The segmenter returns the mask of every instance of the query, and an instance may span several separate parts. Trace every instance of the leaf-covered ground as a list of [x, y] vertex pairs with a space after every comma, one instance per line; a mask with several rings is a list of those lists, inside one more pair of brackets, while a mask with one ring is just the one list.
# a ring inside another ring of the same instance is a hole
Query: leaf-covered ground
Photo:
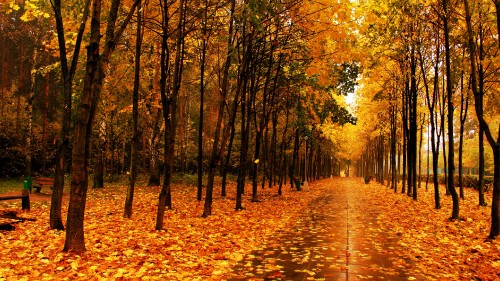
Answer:
[[[50, 280], [54, 279], [93, 280], [103, 279], [222, 280], [228, 276], [234, 266], [247, 255], [264, 243], [270, 243], [278, 231], [292, 226], [304, 207], [321, 195], [323, 190], [343, 184], [344, 179], [329, 179], [311, 184], [311, 191], [299, 192], [284, 188], [284, 196], [276, 197], [276, 188], [260, 190], [262, 203], [250, 203], [250, 187], [243, 203], [246, 210], [235, 212], [234, 194], [230, 192], [227, 198], [222, 199], [217, 196], [213, 208], [214, 215], [208, 218], [201, 218], [203, 203], [196, 201], [196, 191], [194, 187], [177, 186], [173, 188], [174, 210], [166, 212], [165, 231], [154, 231], [158, 188], [138, 187], [134, 200], [134, 213], [132, 219], [122, 218], [126, 186], [114, 186], [99, 190], [89, 190], [86, 213], [85, 232], [87, 252], [81, 256], [62, 252], [65, 233], [48, 229], [49, 203], [45, 201], [33, 202], [31, 212], [21, 213], [19, 200], [8, 202], [0, 201], [0, 212], [17, 211], [19, 216], [37, 220], [15, 224], [16, 231], [0, 231], [0, 280]], [[399, 237], [401, 261], [397, 266], [401, 269], [407, 268], [406, 260], [413, 261], [412, 268], [427, 275], [430, 280], [495, 280], [500, 274], [500, 245], [498, 241], [484, 242], [489, 232], [490, 208], [477, 206], [476, 192], [466, 189], [466, 200], [461, 203], [461, 215], [465, 220], [457, 222], [449, 222], [451, 198], [443, 196], [441, 210], [433, 210], [433, 193], [430, 189], [426, 192], [424, 187], [419, 190], [420, 199], [416, 202], [402, 194], [395, 194], [388, 188], [374, 183], [365, 186], [359, 179], [360, 199], [375, 203], [380, 210], [378, 217], [380, 231]], [[230, 186], [228, 190], [233, 191], [235, 186]], [[219, 194], [221, 190], [216, 189], [215, 194]]]

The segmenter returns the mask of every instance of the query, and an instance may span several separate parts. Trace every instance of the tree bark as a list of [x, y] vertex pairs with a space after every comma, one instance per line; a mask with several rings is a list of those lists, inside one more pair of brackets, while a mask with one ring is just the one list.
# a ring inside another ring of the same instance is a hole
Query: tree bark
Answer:
[[78, 118], [76, 121], [72, 157], [72, 174], [70, 194], [70, 201], [68, 210], [66, 236], [64, 251], [85, 252], [84, 229], [83, 231], [86, 199], [88, 184], [88, 170], [86, 164], [87, 157], [86, 152], [87, 131], [87, 128], [91, 118], [92, 96], [92, 86], [97, 72], [99, 56], [101, 3], [100, 0], [95, 0], [92, 5], [91, 28], [90, 42], [87, 48], [87, 56], [86, 71], [84, 79], [84, 85], [81, 102], [78, 113]]
[[283, 181], [286, 177], [286, 171], [287, 169], [285, 153], [285, 147], [286, 143], [285, 141], [288, 127], [289, 117], [288, 95], [287, 94], [286, 107], [286, 114], [285, 125], [283, 131], [280, 148], [279, 164], [281, 168], [279, 174], [279, 180], [278, 195], [282, 195], [282, 189]]
[[[498, 139], [495, 141], [491, 132], [488, 124], [484, 118], [484, 113], [482, 105], [482, 100], [484, 93], [479, 91], [477, 83], [478, 83], [478, 76], [475, 58], [476, 54], [472, 24], [472, 23], [468, 0], [463, 0], [464, 5], [464, 9], [466, 13], [466, 19], [469, 51], [470, 52], [471, 74], [471, 82], [475, 100], [475, 108], [477, 117], [481, 127], [493, 151], [494, 157], [494, 177], [493, 190], [491, 214], [491, 226], [489, 238], [493, 239], [500, 234], [500, 124], [498, 128]], [[500, 35], [500, 26], [499, 24], [498, 35]], [[498, 1], [495, 0], [495, 4], [496, 6]], [[497, 22], [499, 19], [497, 16]]]
[[99, 126], [98, 131], [98, 140], [94, 145], [97, 151], [95, 158], [93, 178], [93, 188], [104, 188], [104, 173], [106, 147], [106, 143], [107, 139], [105, 134], [106, 128], [106, 124], [105, 117], [102, 115], [98, 125]]
[[[231, 12], [230, 19], [231, 17], [228, 33], [228, 49], [223, 71], [223, 77], [222, 84], [220, 88], [219, 99], [218, 115], [212, 148], [212, 151], [208, 171], [208, 176], [204, 208], [203, 217], [206, 217], [212, 214], [212, 207], [214, 180], [216, 168], [221, 156], [221, 151], [219, 151], [219, 141], [221, 133], [224, 114], [224, 107], [226, 103], [228, 88], [229, 71], [232, 61], [232, 56], [233, 44], [232, 40], [234, 11], [235, 7], [235, 0], [231, 0]], [[225, 185], [222, 192], [222, 196], [225, 196]], [[222, 150], [222, 143], [221, 148]]]
[[142, 45], [142, 29], [141, 0], [138, 0], [138, 7], [136, 13], [137, 22], [136, 25], [136, 38], [135, 63], [134, 84], [132, 102], [132, 127], [133, 135], [131, 141], [131, 157], [130, 162], [129, 185], [127, 191], [124, 212], [124, 218], [131, 218], [136, 178], [137, 177], [138, 163], [139, 138], [138, 125], [139, 90], [140, 86], [140, 61]]
[[197, 159], [198, 167], [198, 177], [197, 198], [198, 202], [202, 200], [203, 184], [203, 139], [204, 105], [205, 83], [205, 65], [207, 48], [208, 32], [207, 26], [208, 14], [208, 0], [205, 0], [205, 5], [203, 13], [202, 26], [201, 25], [202, 32], [202, 36], [200, 62], [200, 99], [199, 116], [198, 139], [198, 155]]
[[465, 199], [464, 195], [463, 176], [463, 165], [462, 161], [463, 157], [463, 149], [464, 129], [464, 125], [466, 121], [467, 117], [468, 105], [468, 96], [464, 97], [463, 76], [462, 72], [461, 83], [461, 100], [460, 115], [459, 119], [460, 121], [459, 144], [458, 158], [459, 168], [459, 193], [461, 199]]
[[448, 9], [448, 0], [442, 0], [444, 14], [443, 23], [445, 43], [445, 53], [446, 75], [446, 81], [447, 79], [446, 87], [448, 111], [447, 119], [448, 123], [448, 171], [449, 169], [447, 186], [452, 198], [453, 205], [451, 219], [455, 220], [459, 219], [459, 200], [457, 192], [454, 185], [454, 176], [455, 172], [454, 159], [454, 130], [453, 115], [454, 111], [453, 98], [453, 78], [451, 72], [451, 65], [450, 42], [449, 35], [450, 31], [449, 22], [449, 15], [451, 14]]
[[150, 168], [150, 174], [148, 182], [148, 186], [160, 186], [161, 172], [160, 162], [159, 155], [159, 143], [161, 132], [160, 125], [162, 121], [162, 111], [158, 109], [154, 118], [155, 119], [151, 133], [151, 136], [149, 140]]
[[243, 49], [243, 55], [242, 60], [240, 63], [240, 68], [238, 78], [236, 91], [241, 94], [241, 121], [240, 125], [241, 139], [240, 151], [238, 169], [238, 174], [236, 192], [236, 210], [242, 210], [242, 195], [244, 194], [245, 180], [247, 173], [247, 159], [249, 139], [250, 119], [247, 112], [251, 109], [251, 103], [248, 96], [248, 82], [250, 74], [250, 66], [252, 58], [252, 47], [251, 47], [253, 39], [252, 34], [247, 33], [247, 24], [246, 21], [243, 25], [241, 45]]
[[[177, 105], [177, 101], [180, 91], [183, 65], [184, 47], [185, 20], [186, 0], [180, 0], [179, 5], [179, 16], [177, 26], [177, 32], [175, 45], [176, 51], [175, 55], [171, 96], [167, 99], [165, 91], [166, 76], [165, 69], [162, 70], [162, 79], [163, 83], [162, 88], [162, 102], [166, 127], [165, 132], [165, 156], [164, 181], [159, 197], [158, 207], [155, 230], [163, 230], [164, 214], [166, 207], [172, 208], [171, 195], [171, 181], [173, 170], [175, 146], [175, 136], [177, 120], [176, 121]], [[162, 44], [162, 68], [167, 61], [165, 55], [167, 39], [167, 28], [165, 25]], [[166, 15], [168, 8], [165, 6], [164, 14]], [[166, 17], [166, 22], [169, 23]]]
[[106, 32], [105, 46], [101, 56], [99, 51], [100, 39], [100, 30], [101, 0], [94, 0], [91, 19], [91, 30], [89, 42], [87, 49], [87, 61], [81, 102], [75, 128], [75, 136], [73, 144], [72, 159], [72, 176], [70, 192], [70, 200], [68, 210], [66, 236], [64, 251], [70, 251], [79, 253], [85, 251], [84, 231], [83, 227], [88, 184], [88, 164], [90, 149], [90, 144], [93, 120], [105, 76], [105, 72], [109, 63], [109, 59], [116, 46], [125, 28], [128, 24], [135, 10], [137, 3], [132, 4], [129, 14], [115, 34], [115, 24], [120, 3], [119, 0], [115, 0], [111, 3]]

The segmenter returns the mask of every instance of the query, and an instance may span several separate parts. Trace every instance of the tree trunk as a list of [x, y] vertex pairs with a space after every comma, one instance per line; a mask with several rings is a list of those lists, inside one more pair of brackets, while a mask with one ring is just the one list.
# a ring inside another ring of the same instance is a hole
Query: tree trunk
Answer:
[[[496, 14], [497, 28], [497, 32], [500, 36], [500, 0], [493, 0], [495, 6]], [[500, 37], [497, 37], [497, 38], [499, 41], [500, 44]]]
[[234, 139], [235, 135], [235, 121], [233, 120], [230, 125], [229, 125], [231, 129], [227, 151], [227, 152], [225, 160], [223, 167], [222, 180], [221, 186], [222, 184], [221, 196], [224, 197], [228, 194], [226, 192], [227, 178], [227, 174], [229, 171], [229, 167], [230, 163], [233, 144]]
[[463, 177], [463, 165], [462, 161], [463, 157], [463, 149], [464, 129], [464, 125], [466, 121], [467, 117], [468, 103], [468, 96], [464, 97], [463, 77], [463, 73], [462, 72], [461, 83], [461, 99], [460, 117], [460, 122], [459, 145], [459, 153], [458, 157], [459, 169], [458, 174], [459, 172], [459, 186], [460, 198], [465, 200], [464, 196]]
[[289, 113], [288, 101], [288, 97], [287, 95], [286, 114], [285, 125], [283, 131], [280, 148], [280, 152], [279, 165], [281, 167], [279, 171], [279, 180], [278, 195], [282, 195], [282, 189], [283, 181], [286, 177], [286, 171], [287, 169], [285, 153], [285, 148], [286, 142], [285, 142], [287, 130], [288, 129]]
[[390, 151], [391, 171], [391, 189], [397, 190], [397, 177], [396, 158], [397, 130], [397, 111], [396, 106], [398, 105], [392, 105], [391, 108], [391, 137], [390, 141], [391, 145]]
[[84, 84], [81, 103], [79, 107], [78, 116], [75, 126], [75, 132], [73, 144], [70, 198], [67, 219], [66, 237], [64, 251], [85, 252], [84, 229], [84, 218], [88, 183], [87, 154], [87, 131], [91, 118], [91, 108], [96, 105], [91, 104], [93, 101], [92, 88], [97, 71], [99, 58], [100, 30], [101, 0], [95, 0], [92, 7], [91, 28], [90, 42], [87, 48], [87, 56], [86, 71], [84, 79]]
[[[402, 194], [405, 194], [406, 192], [406, 185], [407, 165], [407, 138], [406, 129], [403, 129], [403, 135], [402, 154]], [[404, 117], [403, 119], [403, 123], [407, 122], [406, 121]], [[405, 127], [406, 127], [406, 125], [402, 125]], [[403, 114], [403, 116], [405, 115], [407, 114]], [[402, 107], [405, 108], [406, 106]]]
[[106, 140], [107, 140], [105, 132], [106, 130], [105, 117], [101, 115], [101, 119], [99, 123], [99, 127], [98, 132], [99, 130], [98, 141], [94, 145], [97, 151], [95, 158], [93, 178], [93, 188], [104, 188], [104, 166], [105, 158]]
[[[421, 188], [421, 174], [422, 152], [423, 134], [424, 122], [425, 118], [425, 114], [424, 113], [422, 120], [422, 122], [420, 128], [420, 137], [419, 144], [418, 163], [418, 175], [417, 179], [418, 183], [418, 188]], [[414, 198], [416, 201], [417, 197], [416, 194], [414, 194]]]
[[241, 93], [241, 141], [239, 161], [238, 170], [236, 202], [235, 210], [242, 210], [242, 195], [244, 194], [245, 182], [247, 171], [247, 159], [249, 138], [250, 120], [247, 111], [249, 111], [251, 107], [251, 103], [248, 98], [247, 87], [249, 76], [250, 68], [249, 66], [252, 59], [252, 50], [251, 45], [253, 36], [246, 33], [245, 24], [243, 27], [243, 41], [242, 45], [244, 49], [243, 61], [241, 63], [241, 68], [238, 80], [237, 91]]
[[[500, 235], [500, 133], [495, 145], [493, 146], [494, 154], [494, 172], [493, 193], [492, 201], [491, 218], [492, 220], [489, 238], [493, 239]], [[497, 130], [500, 132], [500, 124]]]
[[149, 140], [149, 144], [150, 164], [149, 166], [150, 170], [150, 174], [148, 182], [148, 186], [160, 186], [161, 184], [160, 180], [161, 176], [161, 168], [159, 156], [159, 143], [161, 132], [160, 126], [162, 115], [162, 111], [158, 109], [156, 112], [155, 120], [153, 126], [153, 128], [151, 132], [151, 136]]
[[[28, 95], [26, 107], [27, 119], [28, 122], [27, 127], [27, 133], [25, 137], [25, 173], [24, 171], [25, 176], [31, 177], [32, 173], [32, 159], [33, 149], [32, 145], [33, 131], [33, 102], [35, 97], [36, 81], [36, 71], [32, 71], [30, 79], [31, 85]], [[33, 56], [33, 68], [35, 68], [37, 64], [37, 52], [35, 49]]]
[[62, 90], [64, 99], [63, 110], [62, 125], [56, 153], [55, 177], [53, 190], [51, 198], [50, 223], [51, 229], [64, 230], [61, 213], [64, 184], [64, 177], [66, 170], [66, 155], [68, 154], [70, 139], [72, 104], [72, 91], [73, 79], [77, 64], [81, 43], [83, 36], [90, 9], [90, 0], [86, 0], [81, 23], [77, 36], [70, 68], [68, 65], [64, 30], [61, 9], [61, 0], [54, 0], [53, 6], [56, 23], [57, 36], [59, 47], [59, 52], [61, 63], [61, 73], [63, 84]]
[[208, 12], [208, 0], [205, 0], [205, 5], [203, 13], [202, 25], [201, 29], [202, 29], [201, 56], [200, 54], [200, 99], [199, 116], [198, 139], [198, 154], [197, 159], [198, 169], [197, 178], [198, 176], [197, 189], [197, 200], [200, 201], [202, 200], [203, 185], [203, 135], [204, 111], [205, 77], [205, 65], [207, 48], [208, 32], [207, 28]]
[[[277, 149], [273, 148], [277, 148], [277, 134], [278, 134], [277, 130], [278, 114], [276, 110], [273, 110], [272, 117], [273, 115], [272, 122], [272, 129], [271, 146], [273, 149], [269, 149], [269, 145], [266, 145], [266, 151], [270, 151], [271, 156], [270, 157], [270, 168], [268, 169], [270, 174], [270, 178], [269, 182], [271, 187], [275, 185], [276, 185], [277, 181], [276, 176], [277, 166], [281, 165], [277, 161]], [[272, 103], [273, 105], [274, 103], [274, 98]]]
[[44, 176], [46, 174], [47, 154], [47, 132], [48, 114], [49, 106], [48, 102], [49, 96], [49, 87], [50, 83], [49, 79], [49, 75], [46, 75], [45, 80], [44, 92], [43, 99], [43, 114], [42, 133], [42, 137], [41, 141], [42, 149], [41, 153], [42, 155], [42, 162], [41, 172]]
[[64, 251], [81, 252], [85, 252], [84, 231], [83, 227], [88, 184], [88, 162], [90, 150], [90, 144], [93, 120], [106, 72], [110, 57], [125, 28], [128, 24], [135, 10], [137, 3], [134, 2], [127, 17], [123, 22], [118, 31], [115, 34], [115, 24], [120, 4], [119, 1], [115, 0], [111, 3], [106, 32], [105, 44], [102, 56], [99, 55], [100, 31], [101, 0], [94, 0], [93, 4], [89, 45], [87, 48], [87, 61], [81, 103], [79, 107], [78, 119], [75, 125], [75, 136], [72, 155], [72, 176], [67, 221], [66, 237]]
[[446, 141], [445, 137], [446, 133], [445, 128], [445, 101], [446, 103], [445, 88], [443, 84], [442, 96], [442, 100], [440, 106], [441, 106], [440, 111], [440, 128], [442, 139], [443, 162], [444, 168], [443, 170], [444, 174], [444, 184], [446, 187], [446, 195], [450, 195], [448, 187], [448, 176], [446, 146]]
[[447, 186], [452, 198], [453, 205], [451, 219], [455, 220], [459, 219], [459, 200], [457, 192], [454, 185], [454, 175], [455, 171], [454, 160], [454, 131], [453, 114], [454, 110], [453, 99], [453, 79], [451, 75], [451, 66], [450, 43], [449, 37], [450, 29], [448, 25], [449, 16], [448, 5], [448, 0], [442, 0], [444, 14], [443, 23], [445, 42], [445, 51], [446, 73], [446, 77], [447, 81], [446, 86], [448, 113], [447, 117], [448, 125], [448, 168], [449, 170]]
[[485, 178], [484, 180], [485, 172], [484, 173], [485, 165], [485, 161], [484, 140], [484, 131], [480, 125], [479, 128], [479, 159], [478, 182], [479, 204], [481, 206], [487, 206], [487, 205], [484, 194], [485, 186]]
[[[479, 62], [473, 62], [479, 67], [475, 73], [477, 73], [477, 77], [472, 77], [473, 80], [476, 81], [477, 86], [475, 86], [478, 91], [478, 97], [475, 95], [475, 102], [480, 109], [481, 107], [481, 113], [484, 108], [483, 103], [484, 90], [485, 82], [485, 75], [483, 67], [484, 52], [483, 51], [483, 35], [480, 31]], [[481, 206], [487, 206], [484, 196], [485, 186], [485, 182], [484, 178], [485, 174], [485, 165], [484, 142], [484, 129], [480, 122], [479, 127], [479, 174], [478, 172], [479, 182], [478, 186], [479, 204]]]
[[140, 61], [142, 45], [142, 29], [141, 0], [138, 0], [138, 7], [136, 13], [137, 22], [136, 37], [135, 63], [134, 84], [132, 102], [132, 127], [133, 135], [131, 141], [131, 155], [130, 164], [129, 185], [127, 191], [124, 209], [124, 218], [131, 218], [132, 212], [134, 193], [138, 167], [139, 134], [138, 129], [138, 115], [139, 99], [140, 77]]
[[[467, 30], [469, 51], [470, 51], [471, 75], [472, 89], [474, 94], [476, 114], [481, 127], [483, 130], [489, 143], [492, 148], [494, 156], [494, 177], [491, 216], [491, 226], [489, 238], [493, 239], [500, 234], [500, 124], [498, 128], [498, 139], [495, 141], [491, 132], [488, 124], [484, 118], [484, 113], [482, 105], [483, 92], [479, 91], [477, 83], [478, 83], [478, 74], [476, 70], [476, 66], [475, 55], [476, 55], [473, 31], [472, 27], [471, 16], [469, 8], [468, 0], [463, 0], [466, 17]], [[498, 13], [498, 1], [495, 1], [497, 9], [497, 15]], [[498, 30], [498, 35], [500, 35], [500, 24]], [[497, 22], [499, 19], [497, 16]]]
[[[185, 0], [180, 0], [179, 5], [179, 14], [177, 26], [177, 32], [175, 44], [175, 55], [171, 95], [167, 100], [166, 93], [166, 66], [169, 62], [166, 54], [168, 33], [168, 16], [164, 19], [162, 49], [162, 56], [161, 60], [162, 64], [161, 91], [163, 111], [165, 122], [165, 142], [164, 146], [165, 150], [164, 161], [164, 182], [161, 191], [160, 190], [155, 230], [163, 230], [164, 214], [166, 207], [172, 208], [171, 195], [171, 181], [173, 170], [175, 146], [175, 141], [177, 105], [177, 100], [180, 92], [184, 51], [185, 13]], [[164, 7], [164, 14], [165, 16], [169, 7]]]
[[[426, 171], [427, 169], [426, 176], [426, 183], [425, 188], [427, 192], [428, 190], [428, 186], [430, 179], [430, 140], [430, 130], [428, 130], [427, 133], [427, 150], [426, 157], [427, 155], [427, 160]], [[431, 116], [430, 118], [432, 118]], [[430, 122], [429, 120], [428, 122]]]
[[[440, 47], [436, 48], [436, 57], [434, 69], [434, 85], [432, 103], [432, 111], [430, 108], [431, 122], [431, 137], [432, 149], [433, 161], [432, 159], [433, 167], [433, 179], [434, 189], [435, 209], [441, 209], [440, 200], [440, 196], [438, 176], [438, 170], [440, 139], [440, 135], [444, 133], [441, 126], [438, 131], [437, 124], [437, 112], [435, 112], [435, 108], [436, 104], [439, 100], [439, 75]], [[439, 46], [439, 37], [437, 37], [436, 41], [438, 46]], [[436, 33], [439, 35], [439, 31]]]
[[[252, 166], [252, 197], [251, 201], [254, 202], [258, 202], [257, 195], [258, 168], [260, 163], [259, 154], [260, 156], [260, 148], [263, 136], [262, 135], [262, 130], [258, 128], [255, 139], [254, 157], [255, 161], [254, 159]], [[263, 176], [263, 185], [265, 181], [266, 176]], [[261, 165], [265, 165], [263, 160]], [[256, 112], [254, 109], [254, 114], [256, 114]], [[266, 173], [265, 170], [264, 173]]]
[[[231, 0], [231, 19], [228, 34], [228, 49], [223, 71], [223, 80], [220, 89], [219, 98], [218, 115], [212, 148], [212, 151], [209, 164], [207, 185], [203, 216], [206, 217], [212, 214], [212, 203], [214, 180], [216, 168], [221, 156], [221, 151], [218, 150], [220, 134], [221, 136], [222, 123], [224, 115], [224, 107], [226, 103], [228, 88], [229, 70], [232, 60], [232, 45], [233, 21], [235, 5], [235, 0]], [[226, 196], [224, 186], [222, 196]], [[207, 1], [205, 5], [209, 5]], [[221, 148], [222, 150], [222, 143]]]
[[[289, 174], [291, 188], [293, 189], [294, 187], [294, 185], [296, 185], [295, 178], [295, 165], [296, 167], [298, 161], [299, 141], [299, 132], [297, 128], [295, 131], [294, 149], [293, 150], [292, 162], [290, 168], [290, 176]], [[299, 190], [299, 186], [296, 186], [297, 190]]]

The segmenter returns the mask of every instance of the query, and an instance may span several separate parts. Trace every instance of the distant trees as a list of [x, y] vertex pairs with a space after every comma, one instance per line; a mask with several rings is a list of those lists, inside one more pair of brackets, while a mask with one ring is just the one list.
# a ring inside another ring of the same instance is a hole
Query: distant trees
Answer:
[[[433, 176], [436, 209], [441, 208], [438, 184], [438, 166], [440, 161], [446, 181], [446, 193], [451, 195], [453, 204], [451, 219], [460, 219], [459, 196], [463, 198], [463, 155], [472, 153], [470, 146], [464, 151], [463, 143], [467, 143], [469, 138], [476, 136], [479, 140], [479, 205], [484, 205], [484, 157], [481, 140], [484, 133], [495, 155], [498, 149], [496, 138], [489, 129], [489, 122], [498, 122], [497, 106], [497, 66], [499, 45], [498, 32], [494, 31], [497, 20], [495, 1], [461, 1], [437, 0], [424, 3], [391, 1], [383, 5], [373, 5], [368, 1], [363, 8], [369, 10], [375, 15], [385, 15], [365, 22], [364, 35], [374, 57], [364, 73], [365, 84], [377, 84], [360, 91], [376, 105], [361, 104], [359, 114], [371, 114], [375, 111], [382, 114], [366, 127], [371, 141], [358, 164], [358, 169], [365, 175], [376, 174], [379, 181], [391, 180], [393, 187], [402, 175], [402, 191], [417, 200], [417, 189], [416, 181], [421, 179], [416, 169], [417, 146], [416, 141], [420, 138], [416, 133], [418, 127], [429, 131], [429, 146], [432, 150]], [[498, 186], [495, 181], [493, 190], [491, 239], [498, 235], [499, 229]], [[467, 98], [474, 95], [475, 116], [467, 115], [468, 104], [473, 102]], [[386, 153], [383, 147], [390, 147], [390, 161], [380, 160], [380, 154]], [[381, 167], [397, 170], [402, 163], [402, 170], [388, 176]], [[394, 159], [396, 147], [401, 147], [402, 161]], [[390, 135], [391, 142], [384, 141], [380, 149], [380, 143], [386, 135]], [[494, 163], [494, 179], [500, 175]], [[387, 101], [391, 107], [389, 112], [382, 110], [387, 107]], [[424, 113], [428, 120], [418, 119]], [[383, 120], [391, 120], [386, 124], [379, 124]], [[441, 152], [445, 161], [438, 159]], [[489, 106], [489, 112], [484, 105], [486, 101]], [[457, 193], [456, 186], [460, 186], [460, 194]], [[365, 107], [377, 107], [376, 111]], [[458, 172], [458, 183], [454, 177]], [[484, 118], [487, 110], [489, 118]]]
[[[498, 133], [497, 141], [493, 136], [492, 132], [488, 123], [485, 118], [484, 113], [483, 101], [485, 93], [483, 85], [484, 80], [478, 78], [481, 77], [484, 79], [483, 66], [483, 62], [479, 62], [479, 67], [477, 66], [476, 57], [478, 51], [482, 59], [484, 50], [482, 48], [484, 43], [482, 35], [482, 30], [478, 31], [479, 36], [479, 40], [475, 38], [472, 23], [472, 16], [468, 0], [463, 0], [467, 29], [467, 33], [470, 63], [471, 67], [470, 69], [471, 75], [472, 90], [474, 95], [476, 113], [482, 133], [484, 133], [493, 151], [494, 157], [494, 174], [493, 193], [491, 217], [491, 227], [489, 237], [493, 239], [500, 234], [500, 126], [499, 124], [497, 135]], [[497, 24], [499, 21], [498, 15], [499, 10], [498, 1], [494, 1], [497, 14]], [[498, 29], [498, 31], [495, 35], [500, 37], [500, 26], [497, 25]], [[480, 46], [479, 50], [475, 47], [478, 45]], [[498, 98], [496, 100], [498, 104]]]

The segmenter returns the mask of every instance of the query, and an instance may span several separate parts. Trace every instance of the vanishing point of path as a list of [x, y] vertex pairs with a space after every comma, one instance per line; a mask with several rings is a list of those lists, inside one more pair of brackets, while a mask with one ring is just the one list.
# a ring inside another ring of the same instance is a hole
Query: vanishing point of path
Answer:
[[[281, 230], [257, 250], [246, 256], [234, 269], [234, 276], [228, 280], [425, 280], [425, 276], [417, 276], [405, 271], [405, 267], [399, 266], [402, 259], [398, 252], [397, 235], [389, 235], [380, 229], [377, 217], [381, 211], [377, 206], [376, 202], [371, 202], [363, 192], [364, 188], [384, 188], [379, 186], [364, 185], [359, 178], [339, 178], [334, 180], [314, 199], [308, 205], [304, 207], [301, 216], [287, 229]], [[409, 261], [402, 261], [409, 264]]]

